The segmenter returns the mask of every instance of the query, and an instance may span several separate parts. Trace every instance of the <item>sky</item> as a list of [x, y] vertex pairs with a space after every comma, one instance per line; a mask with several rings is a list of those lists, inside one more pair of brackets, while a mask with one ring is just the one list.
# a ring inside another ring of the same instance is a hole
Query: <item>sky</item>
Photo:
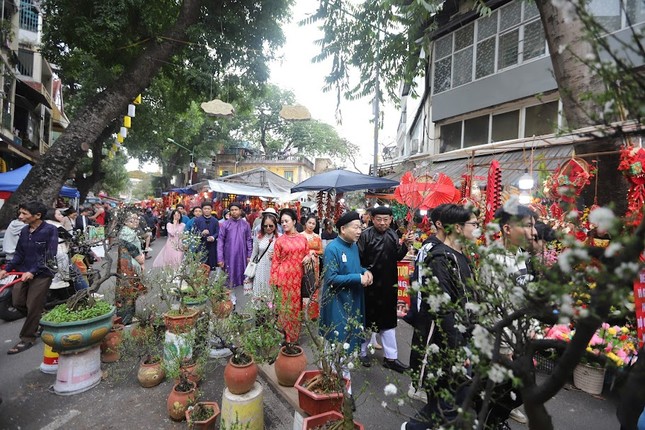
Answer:
[[[330, 61], [312, 64], [311, 59], [321, 51], [313, 42], [323, 36], [316, 23], [299, 27], [298, 22], [315, 12], [319, 0], [296, 0], [292, 10], [292, 21], [283, 28], [286, 39], [285, 46], [279, 51], [283, 54], [281, 61], [274, 63], [271, 68], [271, 81], [284, 89], [289, 89], [294, 92], [299, 103], [305, 105], [311, 113], [313, 118], [335, 126], [340, 135], [361, 148], [361, 153], [356, 157], [360, 162], [359, 167], [365, 174], [373, 160], [373, 124], [369, 122], [373, 117], [372, 98], [368, 97], [358, 100], [341, 102], [342, 125], [337, 125], [335, 117], [337, 99], [335, 92], [323, 93], [321, 89], [324, 83], [324, 77], [330, 69]], [[379, 143], [388, 144], [395, 140], [399, 116], [393, 105], [380, 106], [384, 114], [383, 128], [379, 132]], [[347, 169], [354, 169], [348, 164]]]
[[[351, 101], [341, 100], [342, 126], [336, 123], [336, 96], [334, 92], [324, 93], [322, 89], [325, 75], [330, 69], [330, 62], [314, 63], [310, 60], [321, 51], [313, 42], [322, 35], [316, 24], [299, 27], [298, 22], [315, 12], [319, 0], [296, 0], [292, 10], [292, 21], [283, 26], [286, 40], [285, 45], [277, 52], [280, 60], [271, 64], [271, 74], [270, 81], [284, 89], [292, 90], [299, 104], [306, 106], [314, 119], [330, 124], [336, 128], [340, 136], [359, 146], [361, 152], [356, 155], [357, 164], [362, 173], [368, 173], [369, 166], [373, 161], [373, 124], [369, 121], [373, 118], [372, 97]], [[384, 116], [383, 128], [379, 132], [379, 143], [384, 144], [391, 144], [395, 141], [399, 115], [392, 103], [380, 106]], [[138, 160], [130, 160], [126, 166], [127, 170], [139, 170]], [[142, 168], [146, 171], [159, 170], [155, 164], [147, 164]], [[346, 169], [355, 170], [351, 164], [347, 162]]]

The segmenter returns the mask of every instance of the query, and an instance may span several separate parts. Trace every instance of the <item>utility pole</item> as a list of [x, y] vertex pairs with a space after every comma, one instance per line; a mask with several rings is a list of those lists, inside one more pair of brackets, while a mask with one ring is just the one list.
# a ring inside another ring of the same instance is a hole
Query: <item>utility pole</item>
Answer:
[[373, 106], [374, 114], [374, 140], [373, 144], [374, 146], [373, 169], [373, 176], [378, 177], [378, 160], [379, 144], [378, 140], [379, 136], [379, 129], [380, 107], [380, 73], [379, 56], [377, 50], [376, 63], [376, 82], [375, 97]]

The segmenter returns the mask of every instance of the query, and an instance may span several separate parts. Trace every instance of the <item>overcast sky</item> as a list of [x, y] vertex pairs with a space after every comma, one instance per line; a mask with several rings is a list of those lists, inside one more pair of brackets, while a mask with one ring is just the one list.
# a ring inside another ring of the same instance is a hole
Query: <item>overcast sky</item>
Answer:
[[[298, 102], [308, 107], [313, 118], [335, 126], [341, 136], [346, 138], [361, 148], [361, 154], [357, 158], [360, 162], [359, 167], [365, 174], [373, 160], [373, 124], [369, 122], [373, 117], [372, 98], [368, 97], [355, 101], [341, 101], [342, 125], [337, 125], [335, 120], [336, 98], [335, 93], [322, 93], [324, 75], [330, 70], [330, 62], [312, 63], [310, 59], [320, 52], [319, 47], [314, 44], [315, 40], [321, 38], [322, 34], [316, 24], [299, 27], [298, 22], [315, 12], [319, 0], [296, 0], [292, 13], [292, 21], [283, 28], [286, 38], [286, 42], [282, 50], [282, 61], [274, 63], [271, 68], [271, 81], [284, 89], [291, 89], [295, 94]], [[390, 105], [381, 107], [385, 114], [383, 128], [379, 134], [379, 142], [384, 145], [395, 141], [399, 113]], [[347, 168], [353, 169], [348, 163]]]

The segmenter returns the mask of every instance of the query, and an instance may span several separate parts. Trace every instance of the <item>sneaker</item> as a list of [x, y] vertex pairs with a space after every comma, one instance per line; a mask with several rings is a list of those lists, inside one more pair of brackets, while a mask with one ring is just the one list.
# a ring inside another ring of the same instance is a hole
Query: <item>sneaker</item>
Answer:
[[363, 367], [371, 367], [372, 363], [370, 358], [366, 356], [360, 356], [359, 359]]
[[415, 388], [411, 383], [410, 385], [407, 394], [410, 398], [421, 401], [427, 403], [427, 393], [422, 389], [415, 389]]
[[511, 410], [509, 417], [515, 421], [521, 424], [525, 424], [529, 421], [528, 420], [524, 413], [518, 408]]
[[406, 430], [407, 428], [407, 422], [403, 422], [405, 423], [402, 423], [400, 430]]
[[405, 371], [409, 369], [409, 367], [402, 363], [397, 359], [389, 359], [385, 358], [383, 361], [383, 367], [393, 370], [399, 373], [403, 373]]

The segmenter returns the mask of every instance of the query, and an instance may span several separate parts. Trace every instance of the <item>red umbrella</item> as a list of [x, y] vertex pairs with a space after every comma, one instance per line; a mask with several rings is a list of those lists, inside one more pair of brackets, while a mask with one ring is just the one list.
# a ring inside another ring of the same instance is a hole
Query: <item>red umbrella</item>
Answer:
[[413, 208], [426, 209], [433, 208], [444, 203], [452, 203], [458, 201], [460, 197], [460, 192], [456, 188], [452, 180], [447, 175], [440, 173], [435, 179], [428, 175], [424, 175], [418, 178], [414, 177], [411, 172], [407, 172], [402, 176], [400, 184], [394, 192], [397, 201]]

